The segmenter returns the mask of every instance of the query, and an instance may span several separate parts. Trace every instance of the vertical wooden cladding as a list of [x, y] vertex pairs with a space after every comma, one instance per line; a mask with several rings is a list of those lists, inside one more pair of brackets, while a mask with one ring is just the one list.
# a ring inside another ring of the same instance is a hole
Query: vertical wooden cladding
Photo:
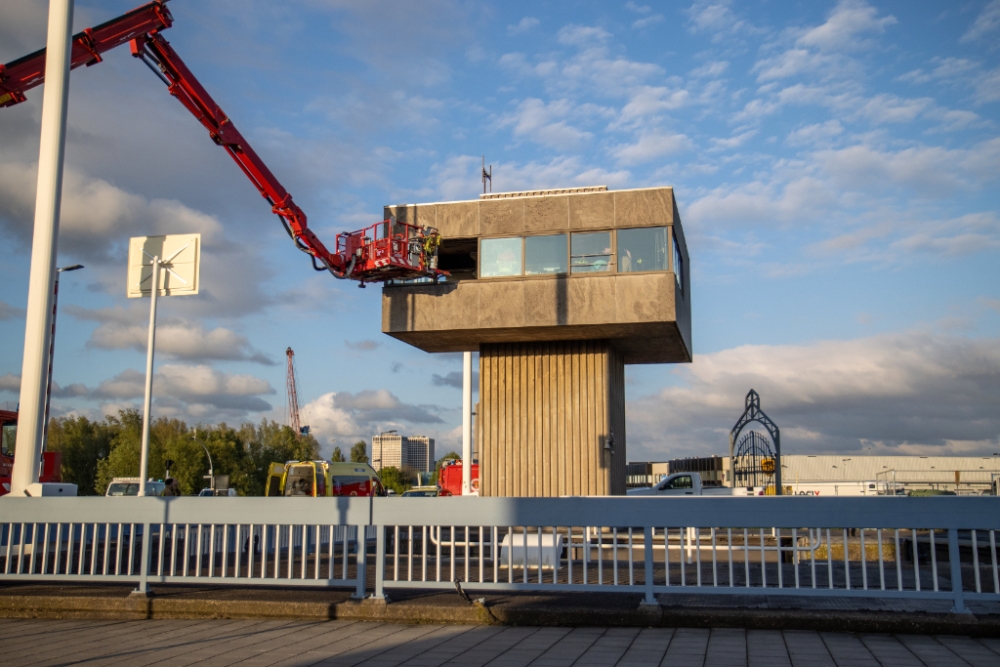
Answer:
[[[623, 356], [606, 340], [537, 343], [483, 344], [480, 350], [480, 433], [481, 495], [492, 496], [624, 495], [626, 466]], [[613, 433], [614, 451], [607, 451], [604, 444]]]

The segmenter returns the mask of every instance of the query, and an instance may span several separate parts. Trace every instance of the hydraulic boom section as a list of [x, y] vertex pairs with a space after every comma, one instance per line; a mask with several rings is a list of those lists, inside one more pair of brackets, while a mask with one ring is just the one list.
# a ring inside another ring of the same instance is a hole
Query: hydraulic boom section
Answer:
[[[167, 86], [169, 91], [205, 128], [214, 142], [223, 147], [270, 205], [299, 249], [310, 255], [315, 269], [329, 272], [336, 277], [357, 280], [361, 283], [428, 278], [438, 281], [449, 273], [437, 269], [437, 250], [440, 240], [435, 229], [386, 220], [359, 231], [337, 234], [335, 251], [330, 251], [308, 226], [305, 214], [224, 112], [159, 32], [172, 26], [173, 20], [163, 0], [156, 0], [122, 16], [73, 36], [71, 68], [102, 62], [101, 54], [126, 42], [130, 43], [132, 55], [142, 60]], [[45, 53], [44, 49], [0, 67], [0, 108], [25, 101], [24, 92], [44, 82]]]

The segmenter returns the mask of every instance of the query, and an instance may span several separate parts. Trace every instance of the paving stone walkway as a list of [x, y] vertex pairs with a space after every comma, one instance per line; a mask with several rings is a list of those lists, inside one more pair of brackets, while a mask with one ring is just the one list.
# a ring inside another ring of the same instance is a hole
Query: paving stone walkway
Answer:
[[408, 625], [352, 621], [200, 620], [164, 620], [130, 621], [0, 619], [0, 666], [35, 667], [118, 665], [125, 667], [222, 667], [233, 665], [260, 667], [350, 666], [393, 667], [399, 666], [524, 667], [616, 666], [783, 667], [867, 666], [1000, 667], [1000, 639], [972, 639], [968, 637], [858, 634], [836, 632], [676, 629], [516, 627], [444, 625]]

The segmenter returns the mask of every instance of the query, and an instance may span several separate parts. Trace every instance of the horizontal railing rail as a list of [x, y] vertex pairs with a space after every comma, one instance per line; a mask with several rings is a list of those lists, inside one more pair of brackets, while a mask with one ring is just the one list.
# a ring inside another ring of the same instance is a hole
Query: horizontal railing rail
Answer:
[[456, 581], [470, 590], [636, 591], [649, 605], [663, 592], [950, 599], [956, 611], [966, 611], [965, 600], [1000, 600], [997, 539], [1000, 524], [999, 500], [993, 497], [861, 498], [770, 497], [750, 498], [450, 498], [5, 498], [0, 501], [0, 580], [135, 582], [143, 592], [153, 583], [180, 583], [346, 587], [383, 598], [391, 588], [452, 588]]

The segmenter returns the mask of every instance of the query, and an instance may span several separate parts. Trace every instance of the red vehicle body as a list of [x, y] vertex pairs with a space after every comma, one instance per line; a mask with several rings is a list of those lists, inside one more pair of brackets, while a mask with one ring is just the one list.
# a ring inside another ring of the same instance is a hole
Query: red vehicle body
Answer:
[[[5, 495], [10, 492], [14, 458], [14, 450], [18, 412], [0, 410], [0, 496]], [[44, 452], [43, 455], [39, 481], [44, 483], [51, 482], [61, 482], [61, 452]]]
[[[445, 461], [439, 472], [437, 485], [439, 496], [462, 496], [462, 461], [457, 459]], [[471, 463], [471, 484], [473, 493], [477, 495], [480, 487], [479, 472], [479, 463]]]

